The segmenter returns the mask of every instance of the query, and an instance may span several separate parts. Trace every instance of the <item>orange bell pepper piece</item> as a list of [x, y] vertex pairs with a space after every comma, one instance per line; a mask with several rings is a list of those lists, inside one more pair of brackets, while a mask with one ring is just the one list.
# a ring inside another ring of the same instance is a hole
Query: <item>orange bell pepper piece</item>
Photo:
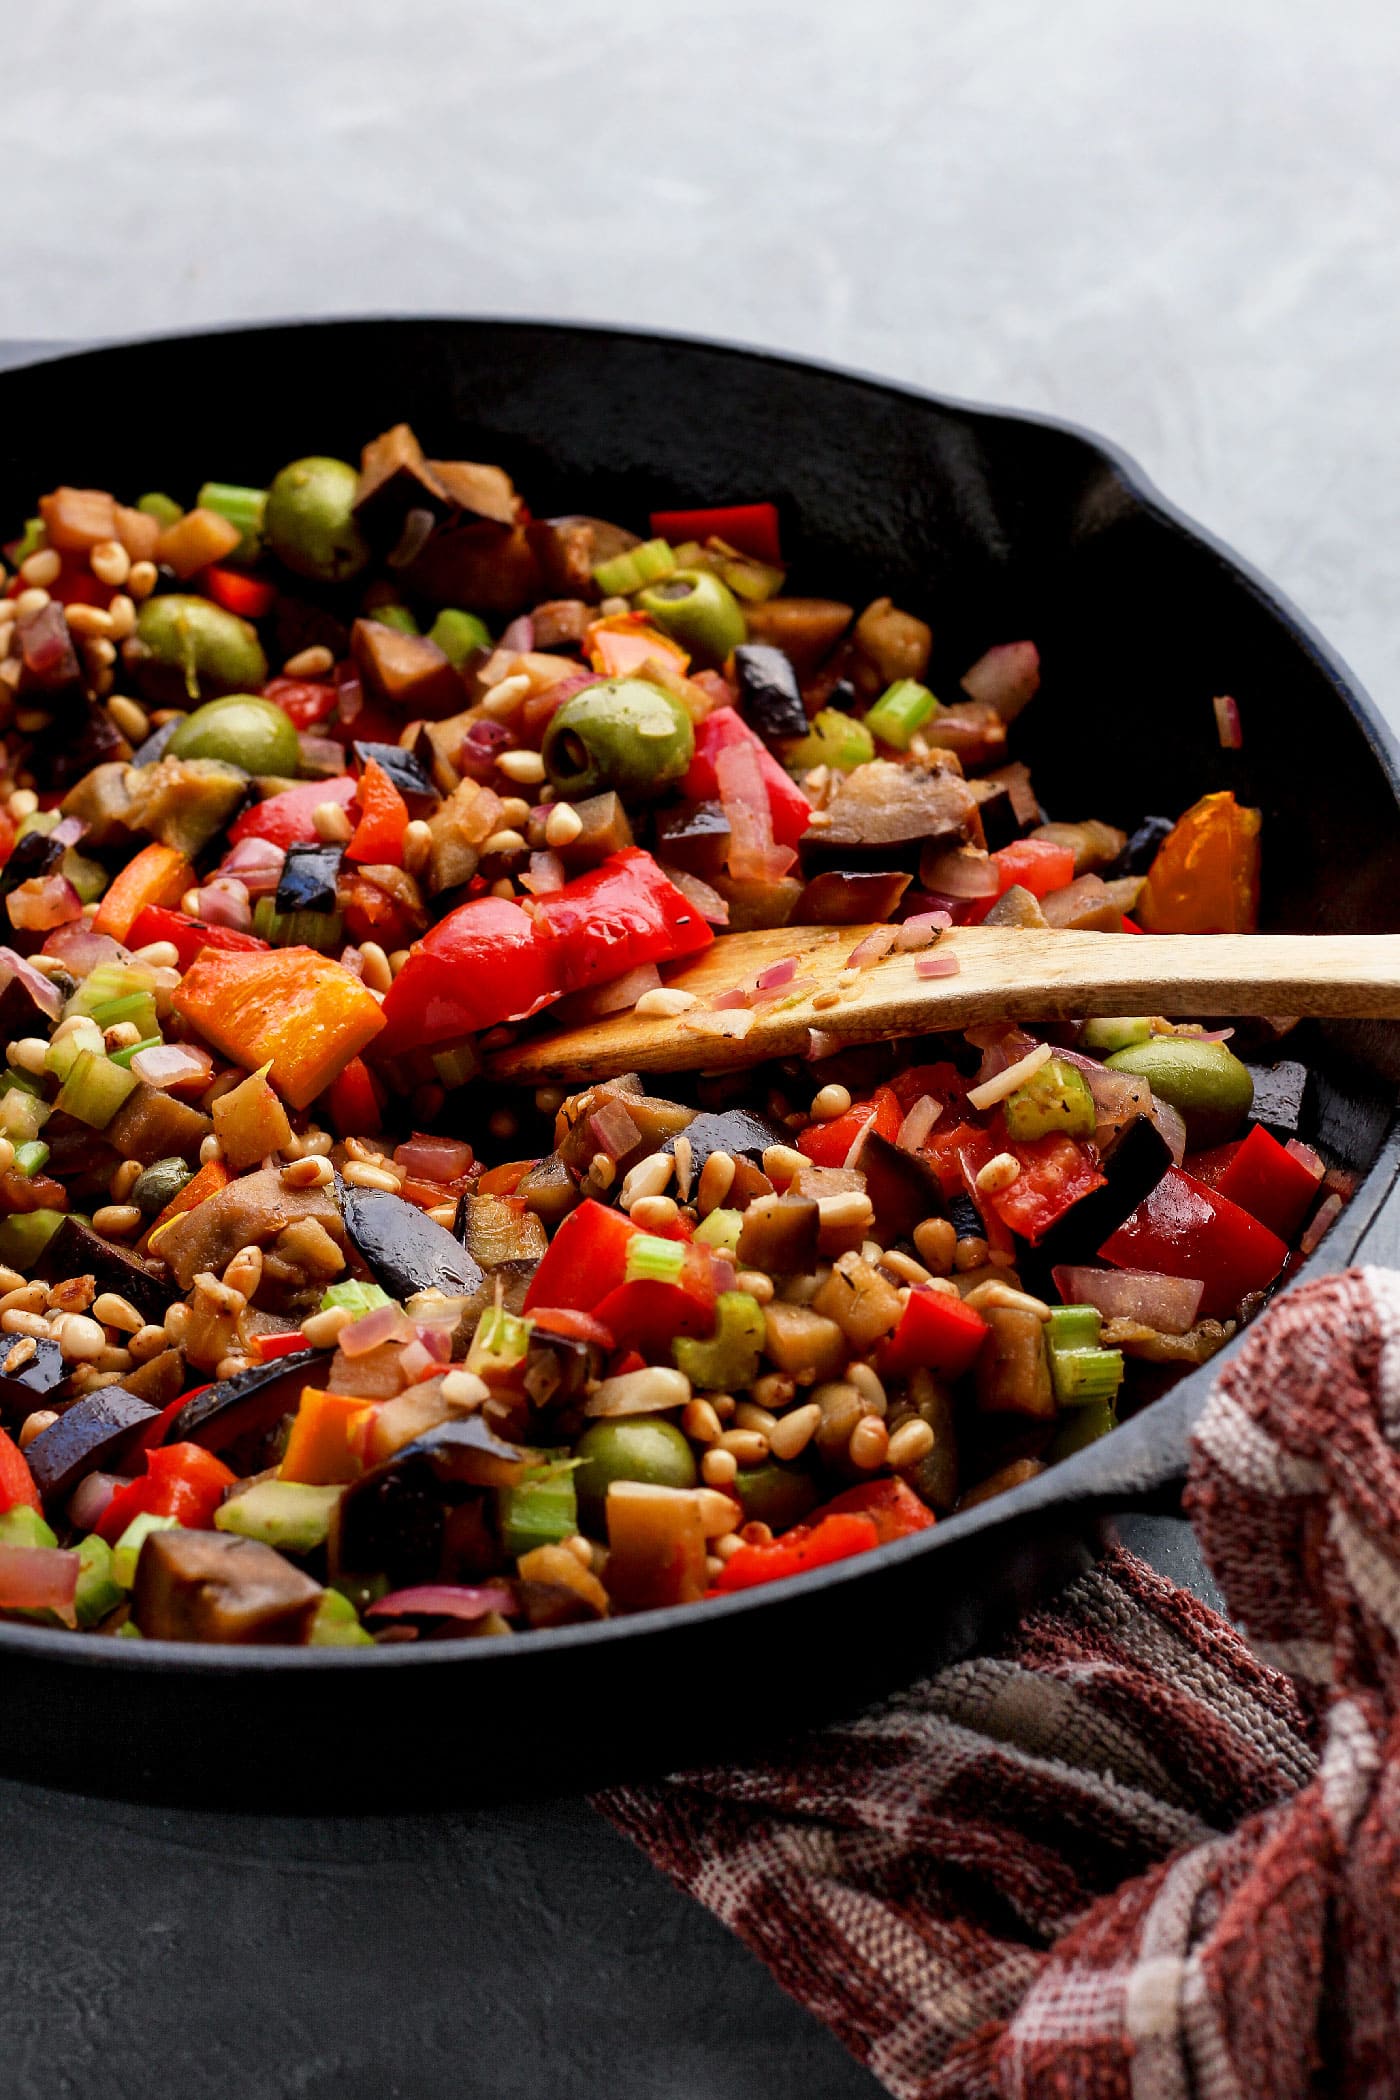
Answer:
[[359, 799], [362, 813], [358, 824], [345, 849], [345, 858], [360, 863], [401, 865], [402, 860], [402, 839], [409, 820], [407, 805], [388, 775], [372, 758], [365, 766], [359, 785]]
[[672, 641], [646, 622], [644, 615], [630, 612], [610, 616], [594, 622], [587, 629], [585, 648], [593, 669], [605, 676], [619, 678], [639, 675], [646, 663], [654, 659], [671, 664], [678, 673], [684, 673], [689, 663], [689, 656]]
[[310, 948], [295, 947], [261, 953], [202, 951], [172, 997], [176, 1010], [224, 1054], [251, 1071], [267, 1063], [274, 1087], [293, 1108], [305, 1109], [384, 1027], [384, 1017], [374, 996], [350, 970]]
[[196, 881], [195, 871], [185, 856], [168, 846], [153, 842], [137, 854], [113, 879], [92, 922], [92, 931], [124, 943], [134, 923], [146, 907], [177, 907], [185, 893]]
[[156, 1251], [154, 1244], [160, 1231], [177, 1217], [218, 1193], [227, 1185], [231, 1177], [228, 1167], [221, 1158], [203, 1164], [185, 1186], [158, 1215], [139, 1244], [138, 1252]]
[[1207, 794], [1186, 812], [1165, 839], [1154, 860], [1135, 911], [1143, 930], [1152, 933], [1253, 932], [1258, 925], [1261, 811], [1239, 805], [1230, 791]]
[[278, 1475], [285, 1480], [317, 1485], [348, 1483], [358, 1478], [362, 1468], [350, 1438], [359, 1419], [372, 1413], [374, 1405], [363, 1398], [305, 1388], [302, 1393]]

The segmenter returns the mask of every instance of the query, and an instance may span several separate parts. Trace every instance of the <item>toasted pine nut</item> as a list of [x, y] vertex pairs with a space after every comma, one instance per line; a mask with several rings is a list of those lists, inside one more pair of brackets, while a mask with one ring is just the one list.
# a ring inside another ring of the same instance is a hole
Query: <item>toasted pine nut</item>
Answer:
[[211, 1134], [202, 1141], [199, 1156], [201, 1164], [210, 1164], [223, 1159], [223, 1147], [217, 1136]]
[[738, 1460], [731, 1451], [717, 1446], [705, 1452], [701, 1460], [700, 1469], [703, 1481], [710, 1486], [721, 1488], [731, 1485], [737, 1477]]
[[768, 1456], [769, 1444], [767, 1436], [756, 1430], [743, 1428], [734, 1428], [723, 1432], [718, 1445], [719, 1450], [731, 1454], [739, 1464], [746, 1465], [760, 1464]]
[[995, 1155], [978, 1170], [975, 1179], [977, 1188], [983, 1192], [994, 1193], [1010, 1186], [1020, 1176], [1020, 1163], [1013, 1153], [1003, 1152]]
[[322, 643], [304, 647], [283, 664], [283, 674], [292, 678], [313, 680], [325, 676], [333, 669], [335, 659], [332, 651]]
[[819, 1225], [824, 1228], [844, 1228], [859, 1227], [873, 1220], [874, 1212], [870, 1198], [862, 1190], [849, 1190], [839, 1194], [818, 1198]]
[[361, 944], [360, 950], [363, 981], [371, 990], [387, 992], [392, 984], [392, 975], [387, 954], [379, 944], [369, 941]]
[[4, 1309], [5, 1298], [10, 1292], [26, 1287], [26, 1279], [17, 1271], [5, 1265], [0, 1265], [0, 1295], [0, 1310]]
[[761, 1306], [771, 1303], [775, 1295], [775, 1289], [772, 1280], [763, 1271], [747, 1270], [737, 1273], [735, 1280], [735, 1289], [752, 1297]]
[[19, 565], [19, 577], [24, 584], [46, 588], [58, 580], [62, 566], [61, 555], [57, 549], [46, 547], [32, 553]]
[[399, 1178], [386, 1168], [374, 1167], [354, 1161], [344, 1169], [344, 1179], [352, 1185], [397, 1194], [400, 1188]]
[[879, 1258], [879, 1265], [908, 1284], [922, 1284], [930, 1281], [932, 1271], [898, 1249], [884, 1250]]
[[18, 1435], [18, 1443], [21, 1450], [25, 1450], [37, 1437], [56, 1423], [61, 1418], [56, 1410], [48, 1409], [38, 1409], [27, 1416], [21, 1426]]
[[813, 1402], [792, 1410], [777, 1420], [768, 1437], [769, 1446], [774, 1456], [783, 1461], [795, 1459], [808, 1445], [821, 1420], [821, 1408]]
[[455, 1224], [458, 1206], [453, 1200], [445, 1203], [429, 1207], [426, 1214], [433, 1222], [451, 1230]]
[[238, 1292], [247, 1300], [251, 1300], [261, 1283], [264, 1265], [263, 1249], [256, 1245], [246, 1245], [238, 1251], [226, 1266], [221, 1281], [229, 1288]]
[[551, 806], [545, 825], [545, 835], [547, 846], [556, 849], [567, 846], [579, 837], [583, 828], [582, 820], [574, 806], [567, 802], [558, 802]]
[[3, 1375], [7, 1377], [15, 1377], [25, 1364], [37, 1355], [37, 1343], [34, 1338], [25, 1336], [14, 1341], [3, 1355]]
[[65, 1360], [76, 1362], [91, 1361], [97, 1358], [107, 1346], [106, 1337], [99, 1323], [83, 1314], [62, 1313], [55, 1316], [50, 1324], [50, 1334], [58, 1343]]
[[821, 1088], [813, 1098], [810, 1109], [811, 1118], [820, 1121], [832, 1121], [845, 1114], [851, 1108], [851, 1095], [846, 1087], [838, 1083], [829, 1083]]
[[112, 1203], [122, 1204], [126, 1202], [143, 1170], [138, 1160], [123, 1160], [113, 1172], [109, 1185], [109, 1192]]
[[1051, 1308], [1037, 1297], [999, 1281], [989, 1280], [978, 1285], [967, 1293], [964, 1303], [977, 1310], [995, 1308], [1033, 1313], [1042, 1321], [1049, 1321]]
[[947, 1218], [928, 1218], [916, 1225], [913, 1235], [916, 1251], [933, 1275], [947, 1275], [953, 1266], [956, 1237], [955, 1228]]
[[351, 838], [353, 827], [346, 811], [338, 802], [328, 801], [315, 805], [313, 812], [313, 826], [319, 839], [326, 843], [345, 843]]
[[767, 1410], [748, 1400], [739, 1400], [736, 1404], [734, 1420], [737, 1428], [756, 1431], [769, 1438], [778, 1418]]
[[696, 1196], [697, 1208], [703, 1218], [722, 1205], [735, 1179], [736, 1163], [729, 1153], [715, 1150], [709, 1154], [701, 1171]]
[[148, 560], [141, 560], [133, 564], [126, 580], [127, 592], [135, 599], [140, 600], [148, 596], [154, 588], [158, 579], [158, 570], [156, 564]]
[[526, 850], [526, 840], [518, 830], [505, 828], [490, 835], [483, 843], [481, 849], [482, 857], [500, 856], [513, 857]]
[[110, 632], [113, 642], [124, 642], [134, 633], [136, 622], [135, 603], [127, 593], [119, 592], [112, 597], [107, 610], [111, 626]]
[[709, 1399], [699, 1398], [690, 1400], [683, 1412], [680, 1425], [684, 1434], [695, 1442], [707, 1445], [716, 1444], [721, 1434], [721, 1422]]
[[480, 704], [485, 713], [496, 719], [508, 718], [515, 713], [519, 704], [530, 693], [531, 681], [528, 673], [520, 672], [500, 680], [488, 690]]
[[788, 1187], [797, 1174], [810, 1164], [804, 1155], [792, 1147], [779, 1144], [765, 1148], [762, 1157], [763, 1172], [780, 1192]]
[[657, 1151], [645, 1157], [629, 1170], [624, 1179], [619, 1199], [622, 1208], [629, 1211], [638, 1200], [646, 1197], [659, 1196], [666, 1188], [672, 1176], [674, 1161], [671, 1155]]
[[7, 806], [10, 815], [17, 823], [38, 810], [38, 795], [33, 789], [21, 789], [15, 791], [9, 796]]
[[131, 570], [131, 559], [124, 546], [118, 540], [107, 540], [96, 543], [89, 551], [89, 566], [94, 576], [101, 582], [113, 588], [119, 588], [126, 583]]
[[536, 785], [543, 781], [545, 774], [544, 758], [538, 751], [523, 749], [503, 752], [496, 761], [498, 769], [511, 781], [523, 785]]
[[885, 1462], [889, 1440], [883, 1421], [878, 1416], [864, 1415], [851, 1432], [848, 1448], [851, 1463], [863, 1470], [872, 1470]]
[[65, 616], [70, 632], [79, 637], [105, 636], [110, 637], [113, 632], [114, 624], [110, 615], [105, 609], [81, 604], [71, 604], [65, 607]]
[[94, 1212], [92, 1221], [94, 1229], [105, 1236], [120, 1238], [125, 1237], [138, 1230], [142, 1222], [142, 1214], [138, 1206], [127, 1204], [115, 1204], [100, 1207]]
[[576, 1533], [562, 1542], [567, 1550], [571, 1552], [581, 1565], [591, 1571], [593, 1556], [592, 1548], [588, 1540], [581, 1535]]
[[775, 1413], [790, 1405], [795, 1396], [797, 1388], [795, 1379], [785, 1372], [769, 1372], [759, 1376], [750, 1389], [753, 1400], [759, 1405]]
[[180, 953], [173, 943], [162, 941], [148, 944], [134, 952], [134, 960], [153, 969], [178, 967]]
[[16, 1068], [37, 1076], [43, 1075], [46, 1070], [47, 1042], [40, 1037], [18, 1039], [9, 1044], [6, 1054], [9, 1063]]
[[884, 1386], [875, 1371], [868, 1365], [857, 1361], [848, 1365], [844, 1374], [847, 1382], [855, 1387], [860, 1394], [867, 1413], [884, 1416], [887, 1406], [887, 1398]]
[[281, 1178], [283, 1185], [290, 1188], [307, 1188], [328, 1185], [333, 1179], [333, 1171], [328, 1160], [319, 1155], [309, 1154], [282, 1168]]
[[706, 1537], [711, 1539], [728, 1534], [742, 1518], [742, 1511], [735, 1498], [708, 1486], [704, 1486], [692, 1491], [699, 1508]]
[[729, 1532], [710, 1542], [713, 1555], [723, 1564], [733, 1557], [734, 1553], [740, 1550], [744, 1543], [738, 1532]]
[[640, 1197], [633, 1205], [630, 1212], [631, 1220], [644, 1232], [665, 1235], [674, 1224], [679, 1213], [679, 1207], [671, 1197], [663, 1195]]
[[44, 1310], [48, 1303], [48, 1291], [43, 1284], [35, 1282], [25, 1282], [0, 1297], [0, 1315], [13, 1311], [36, 1312]]
[[47, 589], [39, 586], [31, 586], [19, 593], [11, 603], [15, 617], [21, 624], [33, 617], [50, 602], [50, 595]]
[[640, 995], [633, 1009], [634, 1013], [641, 1017], [675, 1018], [698, 1004], [697, 995], [678, 988], [656, 987]]
[[986, 1264], [988, 1250], [985, 1238], [977, 1235], [971, 1235], [956, 1242], [952, 1266], [957, 1273], [967, 1273]]
[[93, 1317], [105, 1326], [114, 1327], [125, 1334], [137, 1334], [142, 1328], [144, 1323], [140, 1314], [126, 1299], [113, 1292], [104, 1292], [97, 1297], [91, 1309]]
[[171, 1345], [164, 1326], [148, 1324], [141, 1326], [130, 1338], [127, 1349], [137, 1363], [144, 1363], [163, 1353]]
[[410, 874], [417, 875], [427, 866], [432, 851], [433, 835], [427, 822], [416, 818], [406, 826], [401, 843], [404, 869]]
[[888, 1438], [887, 1461], [891, 1467], [898, 1469], [915, 1465], [932, 1451], [935, 1441], [934, 1431], [929, 1423], [920, 1418], [912, 1418], [901, 1424]]

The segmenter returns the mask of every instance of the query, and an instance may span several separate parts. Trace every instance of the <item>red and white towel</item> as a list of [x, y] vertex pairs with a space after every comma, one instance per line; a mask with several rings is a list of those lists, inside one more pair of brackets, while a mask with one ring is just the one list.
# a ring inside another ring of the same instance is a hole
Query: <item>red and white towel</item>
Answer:
[[855, 1721], [802, 1736], [759, 1765], [694, 1772], [603, 1796], [598, 1804], [679, 1884], [708, 1905], [900, 2100], [1348, 2100], [1400, 2094], [1400, 1275], [1366, 1268], [1305, 1284], [1265, 1314], [1218, 1380], [1193, 1440], [1189, 1504], [1205, 1554], [1253, 1648], [1218, 1615], [1120, 1550], [1023, 1624], [1003, 1650], [949, 1668]]

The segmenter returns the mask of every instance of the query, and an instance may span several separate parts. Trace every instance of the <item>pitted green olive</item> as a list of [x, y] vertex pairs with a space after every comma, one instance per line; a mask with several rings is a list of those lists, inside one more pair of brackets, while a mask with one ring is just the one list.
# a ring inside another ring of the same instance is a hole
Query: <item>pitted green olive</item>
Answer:
[[300, 575], [323, 581], [343, 581], [362, 571], [371, 555], [352, 513], [359, 479], [356, 469], [344, 461], [314, 455], [295, 461], [280, 471], [269, 488], [263, 519], [264, 538], [286, 567]]
[[166, 746], [166, 755], [177, 758], [221, 760], [251, 774], [295, 775], [300, 760], [297, 732], [288, 715], [275, 703], [251, 694], [234, 694], [211, 702], [197, 709], [180, 724]]
[[200, 596], [174, 593], [146, 599], [138, 613], [135, 635], [156, 670], [163, 671], [178, 697], [181, 686], [189, 702], [260, 687], [269, 676], [266, 657], [253, 625]]
[[711, 571], [681, 569], [641, 591], [633, 601], [655, 626], [704, 664], [721, 665], [733, 649], [746, 641], [747, 625], [739, 603], [722, 579]]
[[1185, 1122], [1188, 1148], [1195, 1151], [1223, 1143], [1233, 1136], [1249, 1112], [1253, 1098], [1253, 1081], [1248, 1069], [1223, 1043], [1202, 1041], [1198, 1038], [1159, 1036], [1119, 1051], [1106, 1060], [1108, 1067], [1147, 1079], [1154, 1095], [1177, 1109]]
[[566, 700], [553, 717], [544, 740], [543, 757], [557, 793], [572, 799], [614, 789], [623, 795], [653, 793], [679, 778], [689, 766], [694, 750], [694, 728], [682, 704], [665, 691], [642, 678], [600, 682]]

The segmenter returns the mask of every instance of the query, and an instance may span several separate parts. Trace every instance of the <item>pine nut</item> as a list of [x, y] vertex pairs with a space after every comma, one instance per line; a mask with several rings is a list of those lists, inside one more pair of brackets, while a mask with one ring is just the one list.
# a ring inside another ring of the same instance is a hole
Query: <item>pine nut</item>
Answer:
[[656, 987], [642, 994], [633, 1008], [634, 1013], [642, 1017], [674, 1018], [698, 1005], [697, 995], [678, 988]]
[[308, 1346], [317, 1349], [333, 1348], [342, 1329], [351, 1323], [354, 1317], [348, 1307], [336, 1306], [302, 1319], [301, 1330]]
[[173, 943], [162, 941], [148, 944], [134, 952], [133, 960], [153, 969], [179, 967], [179, 952]]
[[694, 1153], [690, 1140], [682, 1132], [673, 1141], [674, 1168], [677, 1197], [680, 1202], [685, 1202], [689, 1197], [693, 1175]]
[[432, 852], [433, 835], [428, 823], [420, 819], [414, 819], [406, 826], [401, 843], [404, 871], [416, 876], [426, 868]]
[[888, 1437], [887, 1462], [893, 1468], [898, 1469], [917, 1465], [933, 1448], [936, 1440], [933, 1429], [928, 1422], [916, 1417], [905, 1421]]
[[138, 1207], [130, 1204], [114, 1204], [100, 1207], [92, 1215], [93, 1228], [102, 1235], [117, 1238], [126, 1237], [138, 1230], [142, 1222], [142, 1213]]
[[132, 1335], [128, 1345], [129, 1352], [137, 1363], [144, 1363], [165, 1352], [170, 1343], [164, 1326], [148, 1324], [142, 1326]]
[[335, 659], [332, 651], [323, 644], [315, 644], [302, 649], [287, 660], [283, 666], [283, 674], [291, 678], [312, 680], [325, 676], [333, 669]]
[[954, 1252], [953, 1267], [957, 1273], [967, 1273], [986, 1264], [988, 1250], [987, 1243], [984, 1237], [973, 1235], [957, 1241]]
[[735, 1413], [736, 1403], [732, 1395], [720, 1392], [711, 1392], [707, 1396], [717, 1415], [722, 1423], [731, 1420]]
[[683, 1412], [680, 1425], [684, 1434], [695, 1442], [707, 1445], [716, 1444], [721, 1434], [721, 1423], [718, 1415], [708, 1399], [699, 1398], [690, 1400]]
[[356, 1161], [344, 1169], [344, 1180], [354, 1186], [397, 1194], [400, 1188], [399, 1178], [385, 1168], [373, 1167]]
[[630, 1215], [633, 1223], [646, 1233], [666, 1235], [674, 1225], [679, 1214], [679, 1207], [671, 1197], [662, 1195], [640, 1197], [631, 1208]]
[[737, 1532], [730, 1532], [710, 1541], [713, 1555], [724, 1565], [743, 1546], [744, 1542]]
[[530, 693], [531, 683], [529, 674], [521, 672], [502, 679], [489, 689], [480, 703], [484, 712], [493, 718], [502, 719], [514, 715], [519, 704]]
[[722, 1205], [732, 1186], [736, 1173], [736, 1162], [728, 1152], [714, 1151], [709, 1154], [701, 1171], [696, 1196], [697, 1208], [703, 1218]]
[[882, 1251], [878, 1256], [876, 1264], [908, 1284], [913, 1285], [926, 1283], [931, 1280], [932, 1271], [898, 1249]]
[[113, 641], [119, 643], [129, 639], [136, 629], [136, 613], [134, 601], [128, 594], [118, 592], [113, 597], [107, 609], [109, 619], [111, 623], [111, 636]]
[[738, 1460], [731, 1451], [717, 1446], [704, 1453], [700, 1466], [701, 1475], [706, 1484], [714, 1487], [723, 1488], [732, 1484], [737, 1477]]
[[15, 1068], [40, 1077], [45, 1073], [48, 1044], [43, 1038], [22, 1038], [10, 1043], [6, 1053], [8, 1061]]
[[22, 1337], [12, 1343], [3, 1357], [3, 1375], [7, 1377], [15, 1377], [23, 1366], [37, 1355], [37, 1342], [31, 1337]]
[[859, 1190], [849, 1190], [839, 1194], [818, 1198], [819, 1225], [824, 1229], [860, 1227], [872, 1221], [874, 1215], [873, 1206], [868, 1195]]
[[913, 1235], [916, 1251], [933, 1275], [948, 1275], [953, 1266], [957, 1232], [947, 1218], [928, 1218], [916, 1225]]
[[563, 1541], [566, 1550], [570, 1551], [583, 1567], [592, 1572], [593, 1552], [589, 1541], [580, 1534], [576, 1533]]
[[703, 1486], [692, 1491], [707, 1539], [712, 1539], [729, 1534], [742, 1517], [742, 1511], [737, 1501], [731, 1496], [708, 1486]]
[[525, 851], [527, 842], [518, 830], [506, 828], [490, 834], [481, 847], [482, 858], [497, 856], [513, 857]]
[[1004, 1152], [995, 1155], [978, 1170], [975, 1179], [977, 1189], [992, 1194], [1008, 1187], [1020, 1176], [1020, 1163], [1012, 1153]]
[[458, 1206], [455, 1201], [429, 1207], [426, 1214], [433, 1222], [451, 1230], [455, 1224]]
[[756, 1431], [769, 1438], [778, 1418], [767, 1410], [748, 1400], [739, 1400], [736, 1405], [734, 1420], [737, 1428]]
[[150, 595], [158, 579], [158, 570], [156, 564], [148, 560], [140, 560], [133, 564], [126, 580], [127, 591], [134, 599], [141, 600]]
[[762, 1463], [769, 1453], [769, 1444], [767, 1436], [753, 1429], [735, 1428], [722, 1432], [718, 1447], [720, 1451], [730, 1453], [740, 1465], [754, 1465]]
[[59, 1421], [60, 1417], [56, 1410], [48, 1409], [38, 1409], [27, 1416], [21, 1426], [18, 1435], [18, 1443], [21, 1450], [25, 1450], [36, 1438]]
[[34, 1312], [44, 1311], [48, 1303], [48, 1291], [42, 1283], [25, 1282], [0, 1297], [0, 1315], [13, 1311]]
[[872, 1470], [884, 1463], [887, 1455], [889, 1440], [883, 1421], [877, 1416], [866, 1415], [857, 1423], [850, 1436], [848, 1452], [852, 1464], [863, 1470]]
[[796, 1381], [789, 1374], [781, 1372], [768, 1372], [759, 1377], [751, 1387], [751, 1394], [757, 1404], [775, 1413], [790, 1405], [796, 1394]]
[[107, 1348], [106, 1337], [100, 1324], [83, 1314], [63, 1313], [54, 1317], [50, 1325], [51, 1335], [58, 1343], [65, 1360], [76, 1362], [93, 1361]]
[[747, 1270], [736, 1274], [734, 1289], [752, 1297], [761, 1306], [771, 1303], [775, 1295], [775, 1288], [771, 1279], [763, 1271]]
[[672, 1176], [674, 1162], [671, 1155], [659, 1152], [648, 1155], [637, 1163], [625, 1176], [619, 1199], [622, 1208], [629, 1211], [639, 1199], [660, 1195], [666, 1188]]
[[797, 1458], [810, 1442], [821, 1420], [821, 1408], [813, 1403], [808, 1403], [791, 1411], [776, 1421], [768, 1439], [772, 1454], [781, 1461], [788, 1461]]
[[762, 1170], [777, 1191], [785, 1190], [799, 1173], [810, 1164], [804, 1154], [792, 1147], [779, 1144], [766, 1147], [762, 1155]]
[[18, 574], [25, 585], [46, 588], [58, 580], [62, 566], [61, 554], [55, 548], [44, 548], [34, 552], [21, 563]]
[[89, 551], [89, 568], [100, 582], [117, 589], [126, 583], [131, 570], [131, 559], [121, 541], [106, 540], [97, 543]]
[[560, 802], [551, 806], [545, 825], [545, 835], [547, 846], [556, 849], [567, 846], [575, 841], [582, 832], [583, 822], [574, 806], [567, 802]]
[[32, 586], [19, 593], [11, 603], [16, 619], [22, 624], [42, 610], [50, 601], [50, 595], [47, 589], [39, 586]]
[[38, 810], [38, 795], [33, 789], [19, 789], [9, 796], [7, 807], [10, 815], [18, 823]]
[[851, 1106], [852, 1098], [848, 1089], [838, 1083], [831, 1083], [822, 1087], [813, 1098], [810, 1109], [811, 1118], [818, 1121], [832, 1121], [847, 1113]]
[[114, 624], [110, 615], [105, 609], [79, 604], [70, 604], [65, 609], [65, 616], [70, 632], [77, 637], [111, 636]]
[[251, 1300], [261, 1283], [264, 1265], [263, 1251], [259, 1245], [247, 1245], [240, 1249], [226, 1266], [221, 1279], [225, 1286], [240, 1293], [247, 1300]]
[[388, 992], [392, 983], [392, 975], [387, 954], [379, 944], [370, 941], [362, 944], [360, 950], [363, 981], [373, 991]]
[[26, 1279], [17, 1271], [5, 1265], [0, 1265], [0, 1295], [0, 1309], [4, 1309], [5, 1299], [10, 1292], [26, 1287]]
[[531, 806], [524, 798], [517, 796], [508, 796], [501, 800], [499, 815], [501, 825], [520, 832], [531, 816]]
[[113, 1292], [104, 1292], [97, 1297], [92, 1307], [92, 1316], [104, 1326], [113, 1327], [126, 1334], [137, 1334], [142, 1328], [144, 1323], [140, 1314], [126, 1299]]
[[533, 786], [542, 782], [545, 776], [545, 767], [543, 757], [538, 751], [524, 749], [503, 752], [496, 760], [498, 770], [514, 783]]
[[346, 843], [351, 837], [353, 828], [346, 810], [337, 802], [327, 801], [316, 805], [313, 811], [313, 826], [319, 839], [326, 843]]
[[978, 1285], [968, 1292], [963, 1302], [977, 1311], [986, 1308], [1024, 1311], [1035, 1314], [1042, 1322], [1050, 1319], [1050, 1307], [1037, 1297], [996, 1280], [989, 1280]]
[[135, 1160], [123, 1160], [113, 1172], [109, 1185], [110, 1200], [115, 1204], [125, 1204], [143, 1170], [140, 1162]]
[[383, 1167], [387, 1161], [381, 1146], [353, 1135], [345, 1140], [345, 1150], [350, 1160]]
[[884, 1386], [873, 1368], [863, 1363], [853, 1362], [846, 1367], [845, 1375], [846, 1382], [856, 1387], [868, 1413], [884, 1416], [887, 1406], [887, 1398]]
[[216, 1136], [211, 1134], [202, 1141], [199, 1156], [201, 1164], [210, 1164], [223, 1159], [223, 1145]]

